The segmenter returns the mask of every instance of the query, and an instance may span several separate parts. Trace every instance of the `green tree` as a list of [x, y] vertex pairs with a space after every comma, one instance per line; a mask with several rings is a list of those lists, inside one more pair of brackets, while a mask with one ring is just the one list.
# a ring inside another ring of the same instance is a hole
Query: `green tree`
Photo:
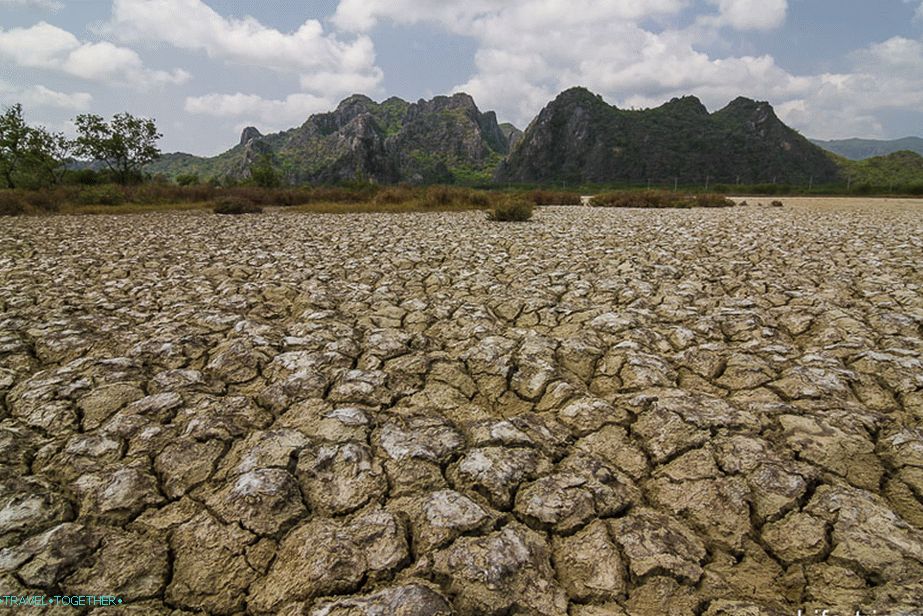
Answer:
[[266, 188], [271, 188], [278, 187], [281, 183], [281, 178], [273, 166], [271, 158], [267, 153], [260, 157], [257, 163], [252, 165], [250, 170], [253, 183], [258, 186]]
[[156, 142], [163, 136], [157, 130], [154, 120], [135, 117], [128, 113], [114, 115], [109, 123], [96, 114], [81, 114], [75, 119], [78, 135], [75, 145], [75, 151], [78, 155], [103, 162], [111, 171], [119, 182], [123, 184], [139, 180], [142, 176], [142, 170], [145, 165], [157, 159], [161, 154]]
[[37, 187], [55, 184], [60, 180], [65, 170], [64, 163], [70, 151], [71, 143], [60, 133], [54, 133], [42, 127], [31, 127], [26, 124], [22, 116], [22, 105], [16, 104], [6, 109], [0, 117], [0, 175], [7, 187]]
[[30, 127], [26, 124], [22, 116], [22, 106], [18, 103], [6, 109], [0, 117], [0, 173], [7, 187], [16, 188], [21, 173], [28, 164], [29, 154]]
[[72, 148], [72, 142], [65, 137], [63, 133], [52, 132], [42, 127], [31, 128], [28, 140], [28, 164], [32, 167], [34, 176], [40, 185], [55, 185], [60, 182], [67, 170], [65, 163], [69, 156]]
[[178, 175], [175, 179], [176, 183], [180, 186], [187, 186], [196, 185], [200, 183], [200, 179], [198, 174], [192, 173], [187, 174], [182, 174]]

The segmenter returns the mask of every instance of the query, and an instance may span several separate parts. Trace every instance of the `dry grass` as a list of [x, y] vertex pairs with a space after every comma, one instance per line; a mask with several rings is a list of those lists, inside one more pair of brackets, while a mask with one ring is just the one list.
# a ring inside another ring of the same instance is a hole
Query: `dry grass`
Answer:
[[311, 213], [334, 214], [369, 213], [397, 213], [465, 211], [485, 209], [481, 206], [465, 203], [436, 204], [423, 200], [415, 200], [398, 203], [346, 203], [330, 202], [314, 203], [285, 208], [279, 211], [285, 213]]
[[65, 204], [60, 207], [57, 213], [71, 215], [124, 215], [163, 212], [209, 210], [214, 204], [210, 202], [198, 202], [200, 203], [144, 204], [126, 204], [114, 206], [106, 205], [87, 205]]

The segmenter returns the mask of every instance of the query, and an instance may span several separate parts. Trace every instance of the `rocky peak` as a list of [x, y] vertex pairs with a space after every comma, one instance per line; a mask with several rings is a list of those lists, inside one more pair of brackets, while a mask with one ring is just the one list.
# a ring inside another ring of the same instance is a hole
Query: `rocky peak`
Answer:
[[248, 126], [242, 131], [240, 140], [239, 145], [243, 146], [247, 144], [252, 140], [261, 138], [263, 135], [256, 127]]
[[660, 111], [666, 111], [699, 116], [706, 117], [710, 114], [707, 109], [701, 101], [701, 100], [694, 96], [685, 96], [674, 98], [660, 107]]

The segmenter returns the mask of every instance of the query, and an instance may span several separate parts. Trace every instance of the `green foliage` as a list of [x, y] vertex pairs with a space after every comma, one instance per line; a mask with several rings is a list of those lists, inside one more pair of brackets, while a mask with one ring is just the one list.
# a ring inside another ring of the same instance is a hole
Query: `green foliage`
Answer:
[[8, 188], [24, 187], [33, 188], [52, 186], [60, 181], [65, 171], [64, 163], [72, 144], [60, 133], [53, 133], [42, 127], [31, 127], [26, 124], [22, 116], [22, 106], [17, 104], [8, 108], [0, 117], [0, 177]]
[[256, 163], [252, 165], [250, 171], [253, 184], [262, 188], [274, 188], [280, 186], [282, 182], [281, 177], [274, 167], [272, 159], [268, 154], [264, 154]]
[[7, 187], [12, 188], [17, 186], [18, 176], [22, 169], [28, 162], [28, 144], [30, 133], [30, 129], [25, 122], [22, 116], [22, 107], [19, 103], [8, 108], [0, 117], [0, 174], [3, 178]]
[[858, 161], [853, 161], [842, 158], [836, 159], [841, 168], [843, 177], [850, 178], [854, 191], [868, 184], [867, 192], [878, 192], [875, 188], [882, 187], [886, 189], [893, 186], [910, 186], [923, 183], [923, 156], [911, 151], [902, 151], [884, 156], [876, 157]]
[[215, 214], [230, 215], [252, 214], [262, 213], [262, 207], [245, 198], [232, 196], [225, 196], [216, 200], [213, 210]]
[[813, 175], [815, 182], [836, 180], [839, 170], [825, 152], [782, 123], [768, 104], [739, 98], [723, 110], [710, 114], [695, 97], [675, 99], [655, 109], [628, 112], [609, 105], [585, 89], [575, 88], [564, 92], [545, 108], [531, 125], [498, 172], [500, 182], [528, 182], [594, 184], [693, 184], [779, 181], [808, 183]]
[[111, 185], [92, 186], [81, 189], [76, 200], [78, 204], [85, 205], [120, 205], [126, 201], [126, 194], [116, 186]]
[[183, 174], [176, 176], [176, 183], [180, 186], [187, 186], [196, 185], [200, 183], [200, 179], [198, 174], [192, 173], [187, 174]]
[[142, 168], [159, 157], [160, 151], [156, 144], [162, 136], [157, 130], [154, 120], [135, 117], [128, 113], [115, 114], [110, 122], [95, 114], [79, 114], [75, 120], [78, 135], [74, 150], [77, 155], [93, 160], [102, 161], [112, 172], [119, 183], [126, 184], [142, 180]]
[[503, 222], [523, 222], [528, 221], [532, 218], [535, 205], [529, 200], [522, 197], [510, 197], [497, 202], [488, 214], [488, 219], [492, 221]]
[[76, 170], [69, 175], [73, 183], [88, 186], [103, 183], [102, 174], [93, 169], [87, 168]]

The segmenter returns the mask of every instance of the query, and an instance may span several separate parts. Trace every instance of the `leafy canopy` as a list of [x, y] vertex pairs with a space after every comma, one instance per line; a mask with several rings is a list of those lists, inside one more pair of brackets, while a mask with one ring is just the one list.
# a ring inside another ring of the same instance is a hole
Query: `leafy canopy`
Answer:
[[136, 117], [128, 113], [114, 115], [110, 122], [106, 122], [102, 117], [94, 114], [81, 114], [75, 119], [78, 135], [75, 145], [77, 155], [104, 162], [122, 184], [141, 178], [142, 167], [160, 157], [160, 151], [156, 142], [163, 136], [158, 131], [154, 120]]
[[42, 127], [32, 127], [27, 125], [23, 117], [21, 104], [15, 104], [4, 111], [0, 118], [0, 177], [8, 188], [27, 187], [35, 188], [55, 184], [60, 181], [65, 168], [64, 163], [71, 149], [71, 144], [62, 133], [53, 133]]

